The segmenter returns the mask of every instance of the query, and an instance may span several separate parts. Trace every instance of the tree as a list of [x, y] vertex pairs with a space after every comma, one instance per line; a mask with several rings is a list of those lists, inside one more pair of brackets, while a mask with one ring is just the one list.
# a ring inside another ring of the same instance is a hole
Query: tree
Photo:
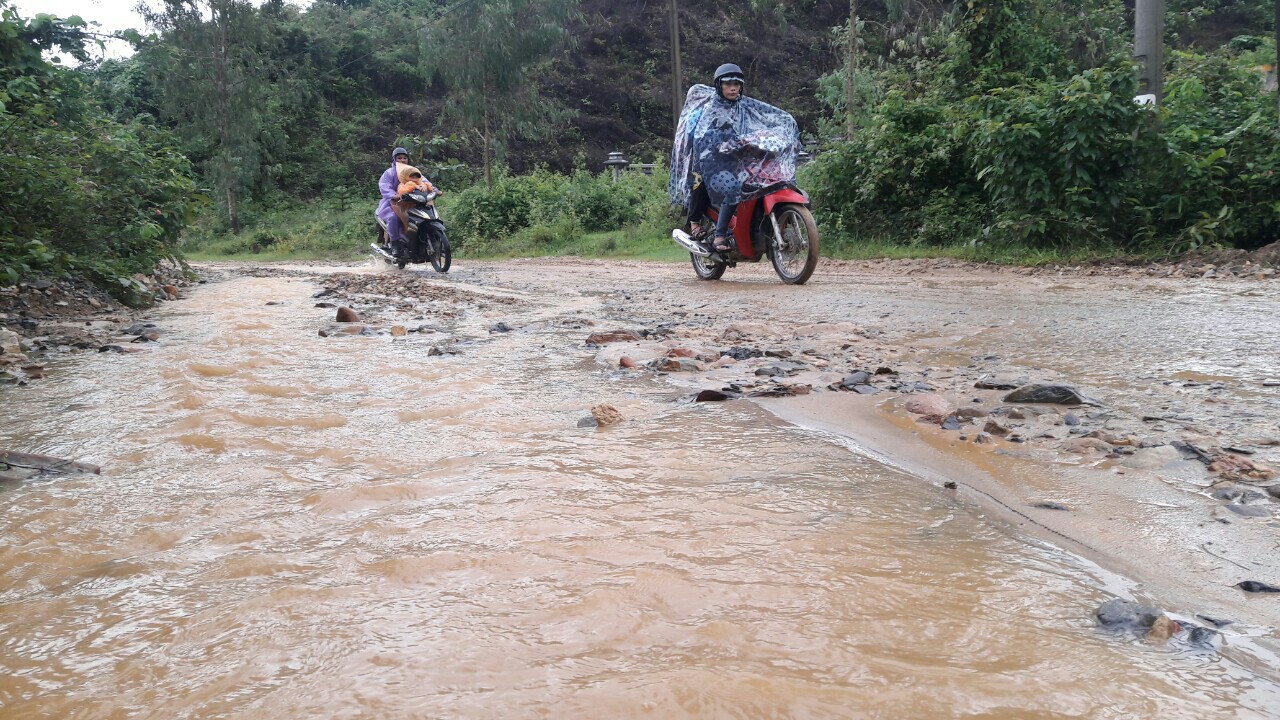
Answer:
[[845, 90], [845, 135], [846, 139], [852, 138], [856, 130], [855, 111], [855, 78], [858, 68], [858, 0], [850, 0], [850, 5], [847, 44], [847, 53], [844, 82]]
[[565, 26], [576, 16], [577, 0], [460, 0], [446, 7], [439, 21], [428, 32], [428, 70], [443, 80], [448, 89], [447, 112], [460, 122], [477, 127], [482, 145], [485, 186], [492, 189], [492, 165], [510, 139], [544, 137], [567, 114], [557, 105], [541, 96], [531, 78], [533, 69], [570, 40]]
[[126, 297], [137, 283], [126, 277], [137, 272], [150, 272], [162, 259], [173, 256], [179, 233], [189, 219], [189, 208], [197, 202], [187, 160], [175, 151], [168, 134], [145, 122], [130, 118], [119, 122], [100, 106], [89, 86], [87, 72], [62, 67], [54, 48], [84, 63], [89, 58], [85, 47], [91, 40], [80, 17], [62, 19], [41, 13], [28, 21], [0, 0], [0, 154], [0, 284], [14, 283], [27, 274], [72, 270], [91, 276]]
[[251, 3], [246, 0], [166, 0], [158, 10], [145, 10], [144, 19], [163, 34], [164, 42], [150, 46], [155, 83], [163, 89], [161, 113], [195, 147], [189, 148], [196, 157], [204, 156], [207, 174], [211, 177], [224, 204], [233, 232], [240, 232], [239, 191], [257, 169], [259, 137], [267, 88], [264, 58], [270, 38]]

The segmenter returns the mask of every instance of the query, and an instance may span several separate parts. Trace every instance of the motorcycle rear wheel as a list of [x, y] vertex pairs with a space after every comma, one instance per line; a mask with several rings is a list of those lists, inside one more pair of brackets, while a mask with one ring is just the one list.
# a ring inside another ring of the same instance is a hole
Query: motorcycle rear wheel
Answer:
[[433, 240], [433, 246], [434, 252], [430, 259], [432, 267], [439, 273], [447, 273], [451, 266], [451, 248], [447, 237], [443, 231], [439, 231], [435, 236]]
[[810, 278], [816, 267], [819, 256], [819, 236], [815, 221], [809, 209], [800, 204], [787, 203], [776, 206], [775, 212], [782, 237], [781, 244], [776, 237], [770, 243], [770, 257], [775, 270], [784, 283], [798, 285], [803, 284]]

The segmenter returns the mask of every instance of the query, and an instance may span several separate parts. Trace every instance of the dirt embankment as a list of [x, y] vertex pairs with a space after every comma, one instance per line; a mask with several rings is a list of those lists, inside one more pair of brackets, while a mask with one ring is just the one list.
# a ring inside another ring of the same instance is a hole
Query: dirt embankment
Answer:
[[[159, 329], [152, 324], [137, 321], [147, 310], [130, 308], [118, 302], [101, 288], [78, 279], [33, 279], [14, 286], [0, 287], [0, 383], [21, 385], [46, 378], [46, 363], [63, 356], [86, 351], [126, 353], [133, 351], [139, 343], [154, 342], [159, 336]], [[179, 267], [171, 267], [149, 276], [137, 275], [132, 278], [135, 295], [157, 303], [177, 300], [194, 280]]]

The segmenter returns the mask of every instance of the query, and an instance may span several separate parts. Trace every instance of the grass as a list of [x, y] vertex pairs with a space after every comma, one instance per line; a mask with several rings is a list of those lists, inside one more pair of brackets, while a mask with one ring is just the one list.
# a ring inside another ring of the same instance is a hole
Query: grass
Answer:
[[[374, 237], [374, 224], [368, 206], [352, 207], [343, 210], [314, 204], [247, 213], [242, 234], [234, 235], [217, 217], [204, 217], [184, 238], [183, 254], [193, 261], [234, 259], [263, 261], [306, 260], [350, 260], [365, 256]], [[574, 221], [527, 228], [504, 240], [470, 244], [455, 254], [468, 259], [498, 259], [522, 257], [569, 256], [685, 262], [689, 255], [670, 240], [670, 228], [658, 222], [601, 232], [586, 232]], [[967, 243], [944, 246], [900, 245], [879, 237], [855, 238], [830, 235], [822, 240], [823, 257], [835, 259], [888, 259], [943, 258], [1008, 265], [1072, 264], [1123, 257], [1119, 252], [1094, 249], [1059, 250]], [[442, 217], [448, 222], [447, 205], [441, 206]]]
[[836, 237], [824, 242], [822, 255], [827, 258], [852, 260], [946, 258], [981, 263], [992, 263], [1002, 265], [1035, 266], [1054, 264], [1072, 264], [1111, 259], [1134, 259], [1133, 253], [1122, 253], [1117, 250], [1093, 249], [1052, 249], [964, 242], [942, 246], [904, 245], [881, 239], [853, 239]]
[[369, 243], [375, 238], [372, 214], [367, 207], [349, 207], [345, 210], [315, 204], [288, 208], [245, 212], [240, 235], [234, 235], [220, 218], [204, 217], [183, 237], [182, 252], [190, 260], [248, 259], [267, 261], [286, 260], [353, 259], [367, 253]]

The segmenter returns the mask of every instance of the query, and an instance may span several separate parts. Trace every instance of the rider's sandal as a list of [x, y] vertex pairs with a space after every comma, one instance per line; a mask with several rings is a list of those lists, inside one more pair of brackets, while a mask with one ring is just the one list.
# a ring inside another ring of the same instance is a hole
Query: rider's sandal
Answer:
[[732, 250], [733, 246], [727, 236], [717, 236], [714, 241], [713, 250], [717, 252], [728, 252]]

